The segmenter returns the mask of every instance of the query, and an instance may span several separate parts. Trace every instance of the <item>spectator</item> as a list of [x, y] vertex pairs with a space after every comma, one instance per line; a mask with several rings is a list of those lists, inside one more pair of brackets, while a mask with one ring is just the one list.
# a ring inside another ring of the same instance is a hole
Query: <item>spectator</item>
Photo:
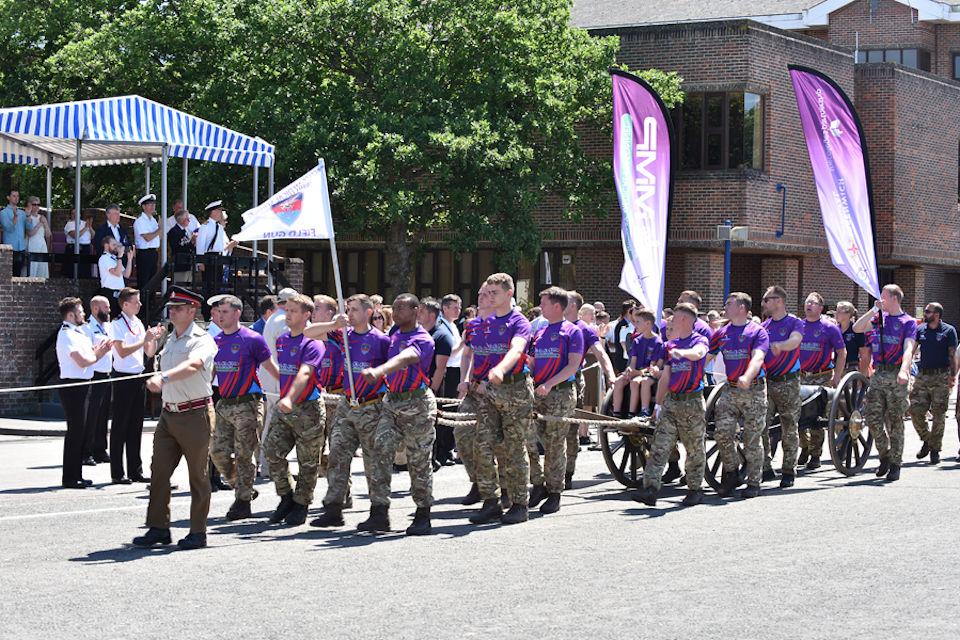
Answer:
[[63, 228], [66, 238], [65, 254], [61, 276], [72, 278], [74, 274], [74, 265], [76, 265], [78, 278], [91, 278], [91, 264], [77, 259], [76, 255], [88, 256], [92, 255], [91, 239], [93, 231], [93, 214], [88, 214], [80, 221], [79, 248], [79, 255], [76, 251], [75, 243], [76, 227], [75, 215], [76, 209], [71, 209], [70, 217]]
[[252, 330], [262, 335], [267, 321], [277, 309], [277, 297], [272, 295], [265, 295], [259, 300], [258, 307], [259, 318], [251, 327]]
[[154, 217], [156, 206], [156, 197], [152, 194], [148, 194], [137, 201], [143, 211], [134, 223], [135, 244], [139, 255], [137, 259], [137, 279], [139, 287], [145, 287], [152, 280], [158, 269], [158, 252], [160, 245], [160, 230], [158, 221]]
[[25, 211], [18, 208], [20, 194], [18, 189], [12, 187], [8, 192], [7, 198], [9, 203], [0, 213], [0, 224], [3, 230], [3, 242], [11, 246], [13, 253], [13, 276], [18, 277], [23, 276], [25, 271], [26, 232], [32, 229], [32, 224], [28, 221]]
[[466, 308], [464, 312], [463, 318], [459, 321], [458, 326], [460, 331], [460, 335], [463, 336], [465, 326], [468, 321], [473, 319], [477, 317], [478, 313], [478, 307], [471, 305]]
[[529, 310], [527, 316], [531, 325], [531, 336], [537, 331], [542, 328], [549, 325], [549, 321], [543, 316], [540, 307], [534, 307]]
[[[167, 219], [165, 225], [165, 232], [168, 233], [177, 222], [177, 217], [181, 211], [185, 210], [181, 198], [174, 201], [172, 213]], [[200, 229], [200, 224], [197, 218], [191, 213], [187, 212], [189, 222], [186, 228], [192, 233], [196, 233]]]
[[176, 224], [167, 232], [167, 243], [170, 258], [173, 262], [173, 280], [175, 284], [187, 284], [192, 282], [192, 270], [190, 257], [194, 252], [195, 234], [189, 230], [189, 213], [185, 211], [180, 211], [175, 219]]
[[614, 368], [618, 374], [622, 373], [626, 368], [628, 362], [627, 358], [634, 328], [630, 320], [633, 311], [637, 305], [636, 301], [629, 299], [622, 303], [621, 308], [621, 315], [613, 330], [608, 336], [607, 341], [613, 344], [613, 357], [611, 358]]
[[124, 247], [111, 235], [107, 235], [102, 238], [103, 252], [98, 261], [101, 288], [99, 293], [109, 301], [111, 312], [111, 317], [116, 317], [120, 312], [120, 306], [118, 302], [118, 296], [125, 286], [124, 279], [129, 278], [132, 270], [133, 260], [128, 261], [126, 267], [123, 266], [122, 260], [124, 253]]
[[391, 330], [394, 326], [391, 307], [381, 305], [378, 311], [375, 305], [372, 320], [372, 325], [386, 335], [390, 335]]
[[601, 301], [596, 301], [593, 305], [593, 306], [597, 313], [604, 312], [605, 312], [605, 304]]
[[441, 316], [438, 322], [448, 329], [453, 339], [453, 348], [452, 353], [447, 363], [445, 378], [441, 391], [440, 396], [454, 398], [458, 396], [456, 388], [460, 383], [462, 342], [458, 321], [461, 313], [462, 301], [460, 297], [454, 294], [448, 294], [441, 300]]
[[52, 242], [52, 235], [47, 218], [39, 212], [39, 198], [32, 196], [28, 200], [26, 212], [26, 221], [31, 227], [26, 233], [26, 251], [29, 255], [29, 277], [49, 278], [49, 267], [48, 248]]
[[[119, 222], [121, 217], [119, 205], [111, 203], [106, 206], [106, 215], [107, 221], [96, 230], [93, 241], [93, 248], [97, 253], [98, 257], [104, 251], [103, 238], [109, 235], [115, 238], [120, 245], [124, 247], [130, 247], [132, 243], [126, 230]], [[131, 252], [128, 257], [132, 257], [135, 252]]]

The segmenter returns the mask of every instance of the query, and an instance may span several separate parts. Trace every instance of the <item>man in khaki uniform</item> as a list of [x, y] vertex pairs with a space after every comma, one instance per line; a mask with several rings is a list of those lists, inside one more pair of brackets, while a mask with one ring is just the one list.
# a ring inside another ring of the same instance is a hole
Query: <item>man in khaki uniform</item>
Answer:
[[[160, 371], [147, 380], [147, 389], [162, 395], [163, 409], [154, 435], [152, 477], [146, 524], [149, 528], [146, 534], [132, 540], [135, 545], [145, 547], [170, 543], [170, 479], [182, 456], [186, 459], [190, 481], [191, 500], [190, 533], [177, 544], [182, 549], [196, 549], [206, 546], [206, 521], [209, 510], [211, 490], [208, 474], [210, 440], [215, 424], [211, 382], [217, 346], [207, 332], [193, 322], [202, 302], [201, 296], [175, 285], [168, 303], [170, 319], [175, 327], [160, 354]], [[163, 329], [150, 329], [162, 335]]]

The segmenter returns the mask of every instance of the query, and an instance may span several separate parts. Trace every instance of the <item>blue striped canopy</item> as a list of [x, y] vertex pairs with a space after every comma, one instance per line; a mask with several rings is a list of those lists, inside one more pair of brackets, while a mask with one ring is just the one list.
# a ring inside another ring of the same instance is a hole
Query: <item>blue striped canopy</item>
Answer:
[[81, 166], [90, 166], [135, 163], [160, 159], [164, 145], [168, 146], [168, 156], [258, 167], [271, 167], [274, 162], [274, 146], [259, 138], [245, 135], [136, 95], [54, 104], [0, 109], [0, 161], [7, 163], [38, 165], [66, 168], [76, 165], [76, 140], [82, 140]]

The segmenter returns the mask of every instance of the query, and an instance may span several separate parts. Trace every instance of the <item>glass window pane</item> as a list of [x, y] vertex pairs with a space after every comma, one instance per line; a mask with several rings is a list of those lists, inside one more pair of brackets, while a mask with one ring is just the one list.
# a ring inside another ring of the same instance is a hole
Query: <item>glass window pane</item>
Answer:
[[453, 271], [451, 263], [452, 255], [449, 250], [438, 250], [437, 295], [445, 295], [453, 290], [454, 286], [453, 277]]
[[960, 54], [954, 54], [953, 59], [953, 77], [956, 79], [960, 79]]
[[760, 170], [763, 169], [763, 141], [764, 125], [762, 96], [756, 94], [746, 93], [744, 97], [744, 123], [743, 127], [744, 137], [744, 166]]
[[380, 280], [380, 250], [365, 250], [364, 270], [363, 268], [364, 280], [363, 284], [365, 291], [373, 293], [382, 291]]
[[856, 53], [856, 57], [855, 59], [856, 63], [863, 63], [867, 61], [866, 51], [857, 51]]
[[473, 253], [464, 253], [459, 256], [459, 281], [471, 287], [472, 287], [474, 282], [473, 263]]
[[702, 153], [702, 124], [703, 94], [688, 94], [681, 110], [682, 118], [681, 129], [682, 150], [681, 167], [687, 169], [701, 169]]
[[920, 50], [918, 54], [918, 69], [929, 72], [931, 69], [931, 55], [929, 51], [924, 50]]
[[883, 50], [871, 50], [867, 52], [867, 61], [871, 63], [883, 61]]
[[743, 168], [744, 151], [743, 147], [744, 137], [744, 94], [736, 93], [731, 93], [729, 96], [728, 119], [729, 124], [728, 145], [728, 168]]
[[723, 126], [723, 102], [724, 94], [708, 94], [706, 101], [705, 127], [710, 128], [718, 128]]
[[909, 67], [914, 68], [918, 68], [918, 58], [916, 49], [906, 49], [902, 51], [902, 64]]
[[722, 168], [723, 162], [723, 152], [722, 148], [723, 136], [719, 133], [706, 135], [706, 168]]
[[901, 63], [901, 51], [897, 49], [893, 49], [891, 50], [886, 50], [885, 55], [885, 61], [890, 62]]
[[432, 251], [425, 251], [419, 263], [420, 265], [420, 273], [419, 284], [434, 284], [434, 255]]
[[359, 264], [360, 257], [358, 252], [349, 252], [347, 255], [347, 271], [346, 280], [351, 283], [356, 283], [359, 279], [359, 273], [360, 269]]

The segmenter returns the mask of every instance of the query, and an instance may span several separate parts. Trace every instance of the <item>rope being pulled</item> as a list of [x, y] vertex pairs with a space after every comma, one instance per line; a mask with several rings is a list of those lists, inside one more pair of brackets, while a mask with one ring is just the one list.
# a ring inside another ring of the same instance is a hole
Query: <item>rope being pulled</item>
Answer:
[[[623, 427], [633, 428], [642, 427], [652, 427], [652, 421], [644, 418], [634, 418], [623, 420], [593, 420], [581, 418], [555, 416], [547, 414], [541, 414], [534, 412], [531, 418], [548, 422], [553, 422], [601, 427], [608, 429], [617, 429]], [[446, 412], [437, 409], [437, 423], [446, 426], [463, 426], [476, 424], [477, 414]]]

